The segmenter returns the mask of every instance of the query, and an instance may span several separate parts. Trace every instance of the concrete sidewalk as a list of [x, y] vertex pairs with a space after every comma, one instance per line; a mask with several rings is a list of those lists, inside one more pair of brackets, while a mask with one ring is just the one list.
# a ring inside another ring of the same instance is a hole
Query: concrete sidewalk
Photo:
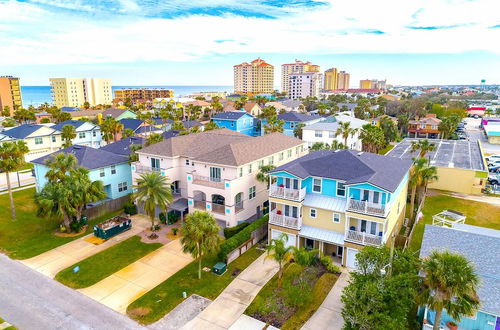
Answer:
[[84, 239], [94, 234], [90, 234], [60, 246], [51, 250], [29, 259], [23, 260], [21, 262], [31, 268], [36, 270], [41, 273], [52, 278], [60, 271], [86, 258], [104, 250], [137, 234], [150, 226], [150, 220], [146, 217], [142, 215], [132, 216], [132, 228], [118, 235], [111, 238], [105, 242], [99, 245], [95, 245], [89, 242]]
[[220, 295], [204, 310], [194, 319], [185, 325], [182, 329], [229, 329], [240, 317], [262, 288], [278, 271], [278, 264], [274, 261], [266, 258], [266, 254], [263, 254], [257, 259], [232, 281]]
[[341, 299], [342, 292], [344, 288], [348, 284], [349, 274], [347, 270], [343, 268], [343, 271], [337, 280], [332, 289], [316, 312], [312, 316], [301, 329], [304, 330], [331, 329], [342, 329], [344, 322], [341, 313], [343, 306]]
[[127, 306], [145, 293], [158, 285], [183, 268], [193, 260], [191, 255], [182, 253], [182, 246], [179, 238], [150, 253], [142, 258], [95, 284], [89, 287], [77, 290], [85, 295], [121, 313], [125, 315]]

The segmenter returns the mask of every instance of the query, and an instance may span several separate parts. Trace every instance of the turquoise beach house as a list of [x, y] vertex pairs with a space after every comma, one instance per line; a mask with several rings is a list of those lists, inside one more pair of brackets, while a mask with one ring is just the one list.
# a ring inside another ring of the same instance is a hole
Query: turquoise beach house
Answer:
[[225, 128], [245, 134], [251, 136], [255, 136], [260, 135], [260, 131], [256, 129], [255, 120], [254, 116], [250, 115], [245, 111], [233, 111], [227, 112], [218, 113], [212, 116], [212, 121], [217, 124], [221, 128]]
[[[287, 112], [278, 115], [276, 119], [284, 121], [283, 132], [286, 135], [294, 137], [294, 131], [296, 127], [300, 124], [308, 125], [316, 123], [325, 119], [319, 115], [312, 115], [300, 113], [292, 112]], [[263, 120], [261, 126], [262, 134], [264, 134], [264, 127], [267, 123], [267, 120]]]

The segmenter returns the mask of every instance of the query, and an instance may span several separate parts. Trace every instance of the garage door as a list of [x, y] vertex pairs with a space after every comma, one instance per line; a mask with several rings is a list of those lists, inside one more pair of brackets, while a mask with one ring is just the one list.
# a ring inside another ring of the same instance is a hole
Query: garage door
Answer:
[[347, 267], [354, 269], [357, 269], [357, 265], [356, 256], [358, 252], [358, 250], [356, 249], [348, 248], [347, 251], [347, 259], [346, 263]]
[[277, 239], [282, 235], [280, 234], [284, 234], [288, 236], [288, 239], [286, 243], [285, 241], [285, 245], [286, 247], [291, 246], [296, 246], [296, 235], [291, 234], [287, 233], [272, 229], [271, 232], [271, 238], [273, 239]]

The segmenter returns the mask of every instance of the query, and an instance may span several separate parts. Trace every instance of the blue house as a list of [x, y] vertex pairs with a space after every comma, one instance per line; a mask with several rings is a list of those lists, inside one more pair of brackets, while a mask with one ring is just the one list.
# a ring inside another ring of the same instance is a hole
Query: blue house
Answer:
[[[434, 250], [443, 251], [449, 251], [463, 255], [472, 263], [480, 279], [480, 283], [477, 292], [480, 303], [479, 309], [475, 315], [463, 316], [459, 321], [454, 319], [443, 310], [440, 327], [446, 329], [446, 323], [451, 321], [458, 325], [458, 329], [500, 330], [500, 264], [498, 260], [500, 253], [500, 231], [481, 227], [456, 223], [449, 227], [430, 225], [425, 226], [420, 255], [421, 259], [429, 256]], [[421, 309], [424, 321], [423, 329], [432, 329], [435, 318], [435, 312], [426, 307]]]
[[235, 131], [251, 136], [261, 135], [259, 133], [256, 129], [255, 122], [255, 118], [251, 115], [244, 111], [233, 111], [227, 112], [218, 113], [212, 116], [212, 121], [222, 128], [226, 128]]
[[131, 137], [123, 138], [119, 141], [108, 144], [100, 148], [102, 150], [116, 154], [129, 157], [128, 156], [132, 153], [130, 148], [134, 145], [139, 145], [143, 146], [147, 139], [137, 136], [133, 136]]
[[[307, 125], [316, 123], [324, 119], [322, 116], [316, 115], [312, 115], [301, 113], [291, 112], [287, 112], [278, 115], [277, 118], [284, 121], [284, 129], [283, 133], [289, 136], [294, 137], [294, 130], [296, 126], [300, 123]], [[264, 134], [264, 128], [268, 121], [263, 119], [261, 127], [262, 134]]]
[[381, 155], [349, 150], [324, 150], [311, 153], [274, 169], [270, 173], [269, 201], [271, 210], [269, 217], [269, 238], [274, 239], [283, 234], [288, 236], [287, 245], [312, 249], [319, 249], [324, 255], [331, 256], [334, 262], [353, 269], [357, 268], [356, 253], [366, 245], [378, 246], [390, 245], [394, 234], [399, 232], [403, 222], [405, 211], [409, 173], [412, 162]]
[[131, 168], [127, 156], [114, 153], [101, 149], [97, 149], [81, 145], [74, 145], [46, 156], [33, 160], [35, 177], [36, 177], [36, 190], [40, 192], [48, 181], [45, 176], [49, 169], [46, 165], [46, 161], [59, 153], [71, 154], [75, 156], [78, 165], [89, 169], [89, 178], [93, 181], [99, 180], [103, 182], [104, 188], [108, 199], [116, 199], [132, 193], [132, 181]]

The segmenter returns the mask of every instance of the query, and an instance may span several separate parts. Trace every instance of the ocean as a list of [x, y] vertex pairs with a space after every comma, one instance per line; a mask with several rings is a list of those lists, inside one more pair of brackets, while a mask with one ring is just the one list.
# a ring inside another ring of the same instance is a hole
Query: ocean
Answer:
[[[28, 107], [30, 105], [37, 106], [46, 102], [51, 104], [52, 102], [50, 86], [21, 86], [22, 98], [24, 107]], [[113, 92], [118, 89], [129, 88], [157, 88], [174, 89], [174, 96], [188, 95], [195, 92], [210, 91], [221, 91], [232, 92], [234, 86], [113, 86], [112, 88]]]

